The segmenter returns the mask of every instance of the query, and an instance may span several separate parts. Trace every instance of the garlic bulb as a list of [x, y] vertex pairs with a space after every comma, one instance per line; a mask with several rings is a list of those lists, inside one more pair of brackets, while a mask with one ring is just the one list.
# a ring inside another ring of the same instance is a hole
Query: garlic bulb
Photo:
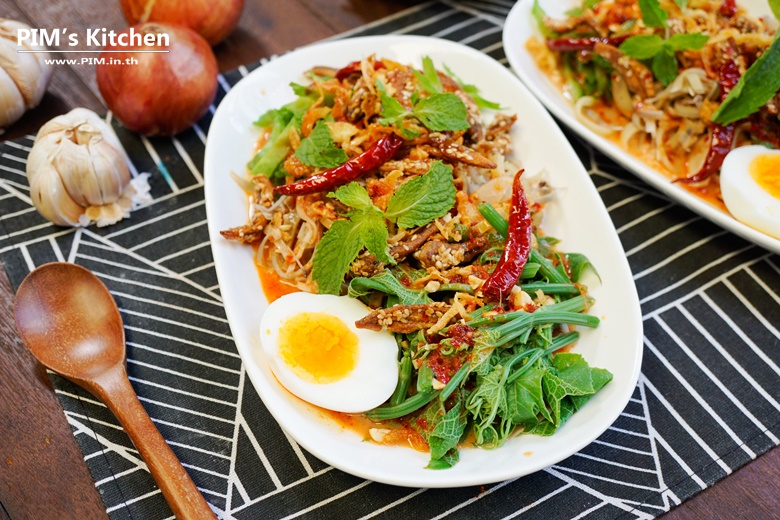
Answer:
[[[44, 95], [51, 76], [52, 70], [45, 62], [49, 57], [45, 47], [25, 44], [21, 45], [17, 44], [17, 35], [19, 29], [31, 30], [30, 26], [18, 21], [0, 18], [0, 127], [7, 127], [19, 119], [26, 110], [33, 108], [39, 104]], [[31, 51], [38, 51], [33, 53], [21, 53], [20, 50]]]
[[99, 227], [112, 224], [128, 216], [133, 205], [149, 201], [148, 174], [141, 174], [132, 180], [124, 149], [110, 126], [92, 111], [82, 108], [77, 108], [66, 114], [56, 117], [44, 125], [39, 131], [27, 160], [27, 175], [30, 186], [30, 196], [38, 212], [53, 223], [64, 226], [87, 226], [94, 220]]

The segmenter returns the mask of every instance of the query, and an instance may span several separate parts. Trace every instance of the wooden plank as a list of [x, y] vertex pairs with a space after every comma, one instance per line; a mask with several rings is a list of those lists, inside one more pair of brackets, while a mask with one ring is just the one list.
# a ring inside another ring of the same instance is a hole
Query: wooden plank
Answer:
[[214, 50], [222, 71], [234, 69], [240, 65], [254, 62], [262, 58], [288, 51], [292, 49], [333, 35], [335, 31], [303, 5], [299, 0], [263, 1], [246, 1], [237, 30]]

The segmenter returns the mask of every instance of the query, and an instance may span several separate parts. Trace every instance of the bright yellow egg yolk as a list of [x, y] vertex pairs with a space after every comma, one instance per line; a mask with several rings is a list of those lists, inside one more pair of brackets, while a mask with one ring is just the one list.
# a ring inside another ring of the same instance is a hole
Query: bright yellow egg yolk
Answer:
[[347, 376], [357, 364], [359, 351], [357, 336], [337, 317], [321, 312], [302, 312], [291, 317], [282, 324], [279, 334], [279, 349], [282, 359], [298, 376], [307, 381], [319, 384], [333, 383]]
[[750, 164], [750, 173], [755, 182], [765, 191], [773, 197], [780, 200], [780, 154], [766, 154], [755, 157]]

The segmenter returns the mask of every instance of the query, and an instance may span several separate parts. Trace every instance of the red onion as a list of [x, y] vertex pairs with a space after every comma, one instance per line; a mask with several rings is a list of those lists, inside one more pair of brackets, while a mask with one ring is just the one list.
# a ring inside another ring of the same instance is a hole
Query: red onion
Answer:
[[121, 7], [124, 15], [130, 24], [134, 24], [150, 22], [159, 22], [185, 26], [197, 32], [207, 40], [211, 45], [215, 45], [227, 37], [233, 30], [237, 24], [243, 5], [243, 0], [121, 0]]
[[[127, 41], [133, 34], [140, 35], [136, 40], [151, 39], [151, 35], [168, 35], [169, 46], [140, 45], [136, 43], [126, 46], [106, 46], [100, 56], [105, 61], [97, 67], [97, 79], [99, 88], [108, 107], [127, 128], [144, 135], [174, 135], [193, 125], [207, 110], [216, 95], [218, 70], [216, 60], [208, 43], [196, 33], [187, 28], [154, 23], [147, 23], [126, 29], [117, 35], [117, 41]], [[115, 53], [111, 50], [168, 50], [168, 53]]]

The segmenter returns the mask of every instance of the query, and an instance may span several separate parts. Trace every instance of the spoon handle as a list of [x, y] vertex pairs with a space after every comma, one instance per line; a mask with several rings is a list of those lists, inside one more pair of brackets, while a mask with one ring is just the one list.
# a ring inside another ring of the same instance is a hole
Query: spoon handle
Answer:
[[97, 380], [85, 386], [108, 407], [117, 418], [136, 447], [170, 507], [178, 520], [216, 520], [215, 516], [199, 491], [144, 409], [127, 377], [124, 365], [120, 364], [117, 368], [108, 372]]

